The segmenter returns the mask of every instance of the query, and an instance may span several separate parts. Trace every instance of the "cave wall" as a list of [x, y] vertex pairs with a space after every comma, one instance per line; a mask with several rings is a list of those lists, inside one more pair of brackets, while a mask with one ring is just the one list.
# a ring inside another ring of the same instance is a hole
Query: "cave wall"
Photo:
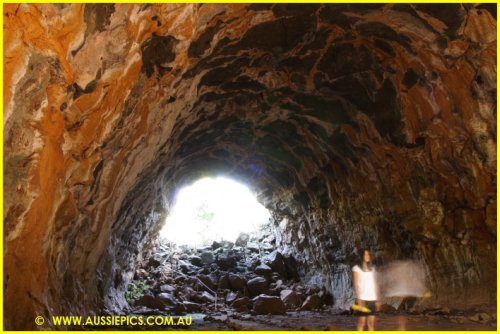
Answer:
[[337, 306], [346, 306], [352, 298], [350, 270], [363, 246], [372, 247], [381, 263], [398, 258], [412, 258], [425, 262], [436, 303], [487, 303], [496, 297], [496, 39], [496, 6], [463, 4], [255, 5], [192, 4], [174, 5], [91, 5], [9, 4], [4, 6], [4, 285], [5, 327], [11, 329], [32, 329], [34, 315], [116, 311], [125, 303], [120, 293], [130, 278], [130, 273], [167, 216], [174, 190], [202, 175], [222, 173], [251, 183], [261, 202], [274, 213], [276, 234], [282, 251], [293, 253], [300, 261], [307, 279], [325, 284], [333, 292]]

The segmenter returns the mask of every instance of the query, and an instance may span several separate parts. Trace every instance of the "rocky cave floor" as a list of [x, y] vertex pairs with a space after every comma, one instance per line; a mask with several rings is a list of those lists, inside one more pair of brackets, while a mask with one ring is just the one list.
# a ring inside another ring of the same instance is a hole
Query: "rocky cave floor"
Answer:
[[[343, 310], [333, 307], [333, 297], [323, 288], [301, 282], [295, 258], [284, 256], [273, 247], [273, 236], [262, 237], [242, 234], [235, 243], [226, 241], [214, 242], [208, 246], [198, 247], [178, 246], [160, 239], [136, 271], [125, 295], [130, 306], [123, 310], [124, 314], [141, 316], [162, 315], [178, 317], [184, 315], [192, 316], [191, 326], [147, 327], [143, 329], [216, 330], [355, 330], [359, 318], [350, 310]], [[496, 308], [489, 306], [451, 309], [443, 307], [426, 308], [416, 307], [400, 311], [387, 304], [376, 317], [376, 330], [496, 330]], [[137, 330], [137, 326], [129, 328]]]

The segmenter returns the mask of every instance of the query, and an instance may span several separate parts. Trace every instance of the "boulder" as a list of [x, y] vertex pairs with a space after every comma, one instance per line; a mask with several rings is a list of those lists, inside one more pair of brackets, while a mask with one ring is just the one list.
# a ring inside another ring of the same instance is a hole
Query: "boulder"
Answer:
[[324, 305], [333, 305], [334, 301], [334, 298], [332, 294], [323, 288], [318, 294], [321, 299], [321, 304]]
[[261, 242], [261, 248], [265, 251], [270, 252], [274, 250], [275, 248], [274, 246], [267, 242], [263, 242], [262, 244]]
[[203, 261], [202, 261], [201, 257], [197, 256], [192, 256], [189, 260], [191, 263], [192, 264], [198, 267], [201, 267], [203, 265]]
[[380, 310], [383, 313], [394, 313], [398, 310], [395, 307], [389, 304], [384, 303], [384, 304], [381, 305]]
[[160, 292], [172, 293], [177, 289], [173, 286], [168, 284], [164, 284], [160, 286], [159, 289]]
[[225, 300], [227, 304], [231, 304], [233, 302], [239, 297], [237, 293], [233, 292], [230, 292], [226, 295]]
[[269, 235], [262, 240], [262, 242], [267, 243], [271, 243], [271, 244], [275, 243], [276, 239], [276, 237], [272, 234], [270, 235]]
[[245, 286], [246, 284], [246, 280], [240, 276], [232, 273], [229, 273], [228, 275], [229, 287], [234, 291], [238, 291], [242, 290]]
[[202, 307], [200, 304], [192, 302], [186, 301], [182, 303], [184, 306], [187, 312], [195, 312], [202, 311]]
[[261, 277], [255, 277], [247, 282], [247, 286], [250, 296], [256, 296], [262, 294], [266, 292], [268, 288], [268, 284], [267, 280]]
[[198, 269], [190, 263], [186, 261], [182, 260], [179, 260], [178, 262], [178, 266], [182, 273], [183, 272], [185, 274], [190, 274], [196, 271]]
[[265, 263], [274, 271], [281, 275], [283, 277], [287, 277], [286, 274], [286, 269], [283, 257], [281, 253], [276, 250], [271, 253], [265, 258]]
[[236, 246], [245, 247], [249, 239], [249, 234], [245, 233], [240, 233], [240, 234], [236, 240], [235, 243]]
[[145, 315], [143, 316], [152, 315], [156, 315], [158, 314], [158, 310], [157, 309], [153, 309], [143, 306], [133, 307], [133, 314], [136, 315]]
[[135, 306], [143, 306], [148, 308], [151, 309], [165, 310], [166, 306], [166, 304], [162, 301], [154, 296], [150, 295], [145, 295], [141, 297], [135, 302]]
[[491, 320], [492, 317], [487, 313], [485, 312], [483, 312], [479, 314], [479, 318], [480, 317], [482, 322], [486, 322]]
[[233, 253], [227, 252], [223, 252], [223, 253], [217, 255], [217, 263], [221, 269], [225, 270], [230, 269], [235, 267], [237, 263], [237, 260]]
[[258, 253], [260, 249], [258, 244], [253, 242], [248, 242], [246, 246], [246, 250], [247, 249], [251, 252], [253, 252]]
[[279, 274], [276, 272], [272, 272], [269, 278], [270, 278], [271, 282], [276, 282], [282, 278], [283, 276]]
[[308, 285], [305, 290], [306, 295], [319, 294], [321, 290], [320, 287], [314, 284], [310, 285]]
[[251, 300], [247, 297], [243, 297], [235, 300], [230, 305], [238, 311], [243, 312], [247, 312], [252, 305], [252, 304]]
[[202, 253], [201, 253], [200, 257], [202, 261], [203, 264], [210, 264], [214, 262], [215, 260], [215, 258], [212, 252], [210, 251], [206, 251]]
[[267, 275], [271, 273], [272, 271], [271, 267], [265, 264], [261, 264], [257, 266], [254, 271], [257, 275]]
[[227, 274], [220, 276], [218, 283], [219, 290], [220, 289], [229, 289], [230, 287], [228, 276], [229, 275], [225, 275]]
[[215, 296], [206, 291], [202, 291], [204, 292], [198, 293], [196, 294], [191, 297], [192, 300], [198, 303], [213, 303], [215, 300]]
[[288, 290], [282, 290], [280, 293], [280, 297], [288, 309], [294, 309], [300, 306], [301, 304], [301, 300], [299, 296], [295, 291], [287, 289]]
[[216, 289], [216, 285], [211, 276], [202, 274], [201, 274], [196, 277], [203, 283], [203, 284], [211, 290], [213, 291]]
[[313, 310], [319, 308], [321, 305], [321, 299], [318, 294], [315, 294], [308, 296], [302, 305], [300, 309], [301, 310]]
[[261, 294], [253, 299], [253, 310], [258, 314], [273, 314], [277, 315], [286, 313], [286, 308], [284, 302], [278, 297]]
[[226, 240], [222, 240], [220, 244], [221, 244], [223, 248], [228, 249], [230, 249], [234, 247], [234, 243], [230, 241]]
[[215, 250], [222, 247], [222, 244], [216, 241], [213, 241], [211, 248], [214, 250]]
[[170, 306], [174, 306], [178, 304], [178, 302], [176, 298], [173, 294], [169, 293], [159, 293], [157, 297], [157, 299], [158, 299], [164, 303], [166, 305]]
[[180, 303], [173, 307], [172, 312], [173, 310], [174, 314], [181, 314], [187, 312], [187, 309], [183, 303]]

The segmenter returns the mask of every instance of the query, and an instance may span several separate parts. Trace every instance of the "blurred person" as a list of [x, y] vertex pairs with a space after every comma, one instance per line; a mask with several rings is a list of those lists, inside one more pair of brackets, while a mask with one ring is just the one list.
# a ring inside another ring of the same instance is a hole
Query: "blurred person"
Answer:
[[353, 283], [356, 296], [356, 302], [353, 309], [361, 314], [358, 321], [357, 330], [362, 331], [366, 326], [368, 330], [373, 331], [375, 326], [375, 317], [373, 314], [381, 308], [378, 299], [379, 295], [375, 269], [372, 264], [372, 260], [370, 251], [365, 249], [362, 256], [362, 262], [360, 265], [356, 265], [352, 268], [353, 274]]
[[[417, 301], [417, 298], [426, 298], [431, 296], [426, 284], [424, 265], [415, 261], [406, 260], [404, 261], [395, 261], [385, 267], [381, 274], [381, 280], [383, 281], [384, 289], [384, 297], [396, 297], [401, 298], [401, 302], [398, 308], [398, 311], [409, 311]], [[398, 318], [398, 330], [406, 330], [407, 317], [401, 314]]]

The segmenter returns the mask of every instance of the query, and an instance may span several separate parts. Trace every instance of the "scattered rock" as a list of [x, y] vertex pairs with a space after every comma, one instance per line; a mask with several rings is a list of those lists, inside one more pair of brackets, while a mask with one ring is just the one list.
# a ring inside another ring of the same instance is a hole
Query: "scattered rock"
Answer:
[[160, 293], [159, 295], [158, 293], [157, 299], [164, 303], [166, 305], [170, 306], [174, 306], [178, 304], [178, 302], [174, 295], [173, 295], [169, 293]]
[[455, 323], [460, 323], [460, 324], [464, 322], [466, 320], [464, 316], [453, 316], [449, 318], [451, 319], [450, 320]]
[[267, 283], [266, 279], [265, 279], [261, 277], [255, 277], [247, 282], [247, 286], [250, 296], [256, 296], [266, 292], [268, 287], [268, 283]]
[[263, 242], [261, 245], [261, 247], [264, 251], [268, 252], [272, 252], [275, 248], [274, 246], [267, 242]]
[[237, 263], [237, 260], [234, 255], [228, 252], [218, 254], [216, 261], [220, 268], [224, 270], [230, 269], [235, 267]]
[[247, 249], [251, 252], [258, 253], [260, 250], [259, 245], [256, 243], [252, 242], [248, 242], [246, 246]]
[[210, 251], [205, 251], [207, 252], [203, 252], [200, 257], [204, 265], [205, 264], [210, 264], [214, 262], [215, 260], [213, 253]]
[[145, 295], [141, 297], [135, 302], [135, 306], [143, 306], [152, 309], [164, 310], [166, 305], [159, 299], [153, 296], [149, 295]]
[[[285, 259], [281, 253], [274, 250], [268, 255], [260, 256], [261, 252], [266, 253], [265, 247], [251, 242], [250, 236], [242, 234], [235, 244], [223, 241], [215, 242], [211, 245], [197, 248], [185, 246], [177, 248], [169, 253], [165, 251], [148, 256], [140, 269], [135, 271], [134, 277], [142, 279], [150, 286], [145, 295], [131, 305], [133, 309], [140, 309], [146, 314], [161, 311], [173, 312], [175, 314], [184, 314], [190, 312], [207, 312], [207, 305], [215, 303], [217, 290], [219, 298], [217, 302], [223, 313], [228, 311], [223, 305], [229, 305], [235, 310], [230, 312], [249, 312], [253, 309], [257, 314], [283, 314], [287, 308], [295, 310], [300, 307], [305, 297], [301, 297], [306, 291], [314, 293], [323, 299], [325, 291], [318, 288], [292, 283], [286, 279], [288, 275]], [[304, 304], [304, 309], [314, 309], [315, 296]], [[160, 261], [170, 257], [173, 261]], [[157, 294], [155, 297], [150, 292]]]
[[257, 266], [254, 271], [257, 275], [266, 275], [271, 273], [272, 271], [271, 267], [265, 264], [261, 264]]
[[272, 268], [272, 270], [276, 272], [282, 276], [282, 277], [286, 277], [286, 269], [282, 254], [276, 250], [270, 254], [266, 257], [265, 261], [268, 266]]
[[252, 304], [251, 300], [247, 297], [243, 297], [235, 300], [231, 303], [231, 306], [237, 310], [241, 312], [245, 312], [248, 311]]
[[215, 250], [222, 247], [222, 244], [216, 241], [215, 240], [212, 244], [211, 248], [214, 250]]
[[178, 266], [181, 271], [185, 274], [190, 274], [196, 271], [196, 267], [191, 264], [188, 262], [183, 260], [179, 260], [178, 262]]
[[161, 284], [159, 291], [162, 292], [172, 293], [176, 290], [174, 286], [167, 284], [163, 284], [162, 286]]
[[187, 310], [186, 306], [182, 303], [174, 306], [172, 310], [175, 314], [181, 314], [187, 312]]
[[246, 280], [240, 276], [232, 273], [231, 273], [226, 277], [228, 277], [229, 285], [232, 290], [237, 291], [241, 290], [245, 287], [246, 283]]
[[316, 285], [311, 285], [306, 287], [306, 292], [304, 292], [308, 295], [314, 294], [318, 294], [319, 293], [321, 289]]
[[250, 237], [249, 234], [245, 233], [240, 233], [240, 234], [236, 240], [235, 243], [236, 246], [244, 247], [246, 246], [248, 242]]
[[387, 304], [382, 304], [380, 308], [380, 311], [384, 313], [393, 313], [397, 311], [397, 309], [391, 305]]
[[218, 285], [219, 289], [229, 289], [230, 287], [228, 276], [229, 275], [224, 275], [219, 278]]
[[285, 305], [282, 300], [278, 297], [261, 294], [253, 299], [253, 307], [254, 311], [258, 314], [286, 314], [286, 309]]
[[192, 297], [192, 300], [198, 303], [211, 303], [215, 302], [215, 298], [213, 295], [206, 291], [203, 291], [203, 292], [196, 294]]
[[191, 264], [192, 264], [198, 267], [201, 267], [203, 264], [202, 258], [198, 256], [192, 256], [190, 259]]
[[318, 294], [315, 294], [308, 296], [302, 305], [300, 309], [301, 310], [313, 310], [319, 308], [321, 305], [321, 299]]
[[480, 322], [481, 320], [480, 315], [478, 314], [474, 314], [476, 315], [469, 316], [468, 319], [475, 322]]
[[227, 304], [231, 304], [233, 302], [238, 298], [238, 294], [234, 292], [229, 292], [226, 296], [225, 300]]
[[201, 274], [196, 277], [203, 283], [203, 284], [211, 290], [213, 291], [216, 290], [216, 285], [210, 276], [202, 274]]
[[296, 292], [292, 290], [286, 289], [288, 290], [282, 290], [280, 293], [280, 297], [288, 309], [293, 309], [298, 307], [302, 304], [300, 298]]
[[157, 309], [153, 309], [143, 306], [133, 307], [133, 314], [136, 315], [146, 315], [144, 316], [151, 315], [156, 315], [158, 314], [158, 310]]
[[325, 290], [323, 288], [318, 294], [321, 299], [321, 304], [324, 305], [333, 305], [334, 301], [333, 295]]
[[185, 307], [185, 308], [187, 312], [197, 312], [202, 311], [202, 305], [192, 302], [186, 301], [181, 304]]

